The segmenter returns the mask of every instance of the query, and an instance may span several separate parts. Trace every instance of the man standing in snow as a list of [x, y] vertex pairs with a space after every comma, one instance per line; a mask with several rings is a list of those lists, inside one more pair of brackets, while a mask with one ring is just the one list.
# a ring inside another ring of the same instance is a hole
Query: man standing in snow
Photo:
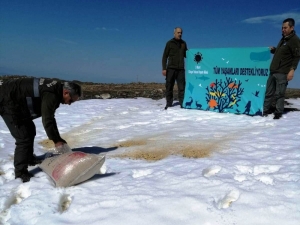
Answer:
[[33, 175], [28, 172], [28, 166], [40, 163], [33, 154], [34, 150], [34, 140], [36, 133], [36, 128], [33, 119], [42, 116], [42, 122], [48, 138], [54, 142], [56, 147], [62, 146], [66, 141], [61, 138], [57, 126], [55, 118], [55, 112], [61, 103], [70, 105], [74, 102], [78, 100], [81, 95], [81, 88], [78, 84], [71, 82], [64, 82], [50, 79], [26, 78], [21, 78], [17, 79], [0, 81], [0, 113], [11, 134], [15, 139], [16, 146], [14, 156], [15, 178], [21, 178], [23, 182], [28, 182]]
[[292, 80], [300, 58], [300, 42], [299, 38], [294, 30], [295, 22], [293, 18], [288, 18], [283, 21], [282, 28], [282, 37], [277, 47], [270, 47], [271, 53], [274, 54], [270, 67], [270, 75], [268, 79], [267, 84], [265, 98], [264, 103], [263, 116], [267, 116], [267, 115], [272, 113], [270, 110], [272, 102], [273, 96], [274, 96], [276, 103], [276, 107], [273, 119], [278, 119], [282, 116], [284, 109], [284, 103], [285, 93], [288, 82]]
[[176, 79], [178, 90], [178, 95], [179, 103], [182, 108], [183, 104], [184, 96], [185, 83], [185, 79], [184, 58], [186, 57], [187, 45], [185, 41], [181, 39], [183, 31], [180, 27], [174, 28], [174, 38], [173, 38], [167, 42], [163, 53], [162, 60], [162, 75], [166, 77], [166, 99], [167, 103], [165, 109], [172, 106], [173, 102], [173, 90]]

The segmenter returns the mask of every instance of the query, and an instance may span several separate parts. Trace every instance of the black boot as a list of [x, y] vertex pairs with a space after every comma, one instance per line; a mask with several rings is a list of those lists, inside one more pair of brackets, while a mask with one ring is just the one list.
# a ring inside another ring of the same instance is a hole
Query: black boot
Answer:
[[270, 110], [265, 110], [263, 113], [263, 117], [267, 117], [268, 115], [274, 113]]
[[281, 113], [275, 113], [274, 116], [273, 120], [274, 119], [279, 119], [283, 116], [282, 115]]
[[31, 177], [35, 176], [27, 171], [25, 172], [24, 172], [15, 176], [15, 179], [20, 178], [21, 178], [22, 182], [25, 183], [25, 182], [29, 182]]
[[167, 103], [165, 107], [165, 109], [166, 111], [168, 107], [172, 107], [172, 103]]

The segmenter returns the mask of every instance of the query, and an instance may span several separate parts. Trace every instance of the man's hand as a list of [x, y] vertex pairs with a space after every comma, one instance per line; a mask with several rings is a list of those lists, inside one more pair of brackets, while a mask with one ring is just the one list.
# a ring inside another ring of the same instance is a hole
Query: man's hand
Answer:
[[269, 48], [271, 53], [274, 54], [276, 49], [275, 47], [271, 46]]
[[63, 153], [71, 152], [72, 151], [70, 147], [69, 147], [67, 143], [62, 142], [58, 142], [56, 143], [55, 144], [55, 148], [54, 153], [59, 154], [65, 154]]
[[162, 75], [165, 76], [166, 76], [166, 70], [162, 70]]
[[62, 144], [66, 144], [63, 142], [57, 142], [56, 144], [55, 142], [55, 147], [58, 147], [64, 145]]
[[291, 70], [290, 71], [287, 75], [287, 81], [291, 81], [293, 79], [294, 75], [294, 70], [293, 69]]

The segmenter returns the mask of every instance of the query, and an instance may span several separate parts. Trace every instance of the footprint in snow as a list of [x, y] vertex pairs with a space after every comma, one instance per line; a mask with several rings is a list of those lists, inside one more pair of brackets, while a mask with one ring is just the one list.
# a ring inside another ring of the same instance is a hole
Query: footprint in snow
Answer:
[[149, 175], [153, 173], [153, 170], [152, 169], [148, 169], [146, 170], [135, 170], [131, 171], [133, 172], [132, 176], [133, 178], [137, 178]]
[[207, 168], [202, 171], [202, 175], [205, 177], [210, 177], [220, 172], [222, 168], [220, 166], [214, 165], [216, 166], [212, 166]]
[[254, 178], [259, 181], [260, 181], [265, 184], [268, 185], [273, 185], [274, 183], [274, 179], [271, 177], [267, 175], [260, 175]]
[[279, 171], [280, 170], [282, 166], [280, 165], [257, 165], [259, 166], [254, 166], [253, 174], [255, 175], [264, 174], [271, 173], [275, 173]]
[[[10, 219], [6, 217], [10, 216], [9, 215], [9, 211], [11, 207], [12, 206], [20, 203], [31, 195], [31, 191], [29, 190], [28, 186], [21, 184], [16, 190], [12, 190], [9, 197], [6, 200], [4, 204], [3, 210], [0, 213], [0, 222], [3, 222], [3, 220]], [[1, 224], [3, 223], [0, 223]]]
[[236, 166], [236, 167], [240, 173], [246, 174], [250, 174], [253, 173], [253, 168], [251, 166], [237, 165]]
[[224, 209], [229, 207], [233, 202], [237, 201], [240, 195], [240, 192], [237, 190], [233, 190], [231, 191], [221, 199], [217, 202], [217, 208], [220, 209]]
[[61, 199], [60, 197], [59, 209], [61, 210], [58, 210], [62, 213], [66, 211], [67, 211], [70, 206], [72, 201], [72, 197], [68, 194], [62, 194]]
[[244, 175], [235, 175], [234, 178], [234, 180], [241, 182], [245, 181], [246, 179], [247, 181], [247, 177]]

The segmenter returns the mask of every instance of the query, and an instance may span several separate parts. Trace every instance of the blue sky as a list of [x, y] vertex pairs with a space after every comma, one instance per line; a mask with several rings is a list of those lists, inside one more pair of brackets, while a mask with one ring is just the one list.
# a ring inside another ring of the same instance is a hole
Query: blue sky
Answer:
[[[88, 1], [80, 0], [26, 0], [0, 0], [0, 74], [17, 74], [48, 77], [54, 77], [69, 80], [76, 80], [106, 83], [143, 82], [165, 82], [161, 72], [161, 61], [163, 50], [167, 41], [173, 37], [173, 28], [179, 26], [183, 28], [183, 39], [187, 42], [188, 48], [258, 47], [271, 46], [276, 46], [281, 36], [281, 30], [282, 20], [288, 17], [293, 17], [296, 21], [295, 30], [300, 32], [300, 5], [298, 0], [282, 1], [261, 0], [257, 1], [215, 0], [205, 1], [193, 0], [181, 1], [177, 0], [169, 1], [155, 0], [149, 1], [127, 0], [92, 0]], [[300, 88], [300, 67], [294, 79], [288, 86]]]

